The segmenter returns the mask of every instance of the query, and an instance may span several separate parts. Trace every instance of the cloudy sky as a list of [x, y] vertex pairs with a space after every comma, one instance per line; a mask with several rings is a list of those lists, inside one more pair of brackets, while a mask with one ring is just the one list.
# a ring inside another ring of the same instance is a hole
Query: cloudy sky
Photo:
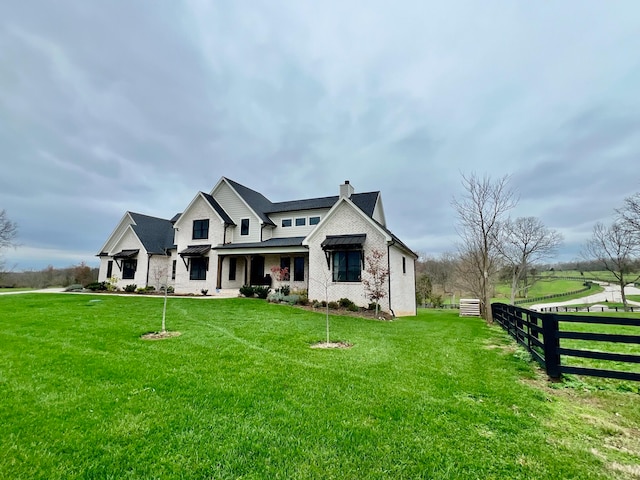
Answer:
[[573, 1], [551, 2], [511, 1], [250, 1], [3, 1], [0, 10], [0, 205], [19, 226], [19, 248], [4, 251], [8, 266], [21, 270], [86, 262], [97, 266], [96, 254], [127, 209], [168, 219], [186, 207], [198, 191], [209, 191], [224, 175], [279, 201], [338, 194], [338, 185], [348, 178], [358, 192], [381, 190], [389, 227], [414, 250], [433, 255], [454, 249], [456, 222], [450, 199], [461, 192], [461, 175], [474, 172], [496, 178], [508, 173], [521, 201], [513, 216], [535, 216], [564, 235], [566, 242], [557, 260], [575, 259], [596, 221], [608, 222], [624, 198], [640, 190], [640, 1]]

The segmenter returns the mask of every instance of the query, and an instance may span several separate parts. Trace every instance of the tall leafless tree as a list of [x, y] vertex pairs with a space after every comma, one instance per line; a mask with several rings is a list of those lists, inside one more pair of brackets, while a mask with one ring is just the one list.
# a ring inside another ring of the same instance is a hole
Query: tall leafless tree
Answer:
[[462, 183], [466, 193], [460, 198], [454, 198], [452, 204], [458, 214], [458, 231], [461, 241], [459, 248], [461, 259], [467, 270], [467, 275], [474, 277], [468, 279], [470, 283], [475, 284], [482, 309], [482, 315], [488, 323], [492, 323], [491, 298], [493, 291], [496, 273], [500, 263], [500, 257], [497, 243], [500, 236], [500, 229], [509, 211], [517, 205], [517, 198], [509, 186], [509, 176], [504, 176], [494, 181], [488, 176], [479, 177], [474, 173], [468, 176], [463, 175]]
[[594, 227], [592, 236], [585, 245], [582, 253], [585, 258], [597, 260], [605, 270], [611, 272], [616, 279], [621, 291], [622, 301], [626, 311], [628, 306], [624, 287], [629, 283], [637, 281], [640, 276], [633, 273], [639, 268], [638, 255], [640, 251], [640, 243], [636, 234], [619, 222], [615, 222], [608, 226], [598, 222]]
[[532, 265], [553, 255], [562, 242], [563, 238], [559, 232], [546, 227], [540, 219], [535, 217], [520, 217], [514, 220], [508, 219], [501, 228], [501, 237], [496, 245], [499, 251], [511, 273], [511, 286], [510, 303], [514, 305], [516, 293], [519, 289], [519, 285], [524, 281], [524, 286], [525, 293], [529, 285], [527, 272]]
[[640, 192], [625, 199], [623, 207], [616, 210], [623, 225], [634, 233], [640, 240]]
[[2, 250], [15, 245], [14, 241], [17, 235], [17, 224], [9, 219], [5, 210], [0, 210], [0, 274], [4, 269], [4, 262], [1, 255]]

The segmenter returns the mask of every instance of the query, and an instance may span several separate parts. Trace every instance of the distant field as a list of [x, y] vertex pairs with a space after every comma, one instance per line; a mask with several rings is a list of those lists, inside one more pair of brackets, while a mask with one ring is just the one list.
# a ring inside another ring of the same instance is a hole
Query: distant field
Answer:
[[[611, 272], [605, 271], [596, 271], [592, 272], [588, 271], [581, 272], [577, 270], [561, 271], [555, 270], [557, 271], [548, 271], [540, 272], [540, 276], [555, 276], [560, 277], [564, 276], [569, 277], [576, 277], [588, 279], [593, 279], [602, 281], [613, 282], [617, 281], [615, 277]], [[628, 279], [632, 280], [640, 274], [639, 272], [628, 274]]]
[[352, 343], [352, 348], [327, 350], [309, 348], [324, 337], [324, 314], [252, 299], [213, 300], [169, 298], [167, 324], [182, 335], [164, 341], [142, 341], [139, 335], [160, 328], [161, 298], [50, 294], [0, 295], [0, 426], [0, 471], [6, 479], [163, 478], [269, 479], [282, 478], [352, 479], [411, 478], [483, 478], [500, 479], [619, 478], [619, 472], [636, 468], [640, 456], [638, 395], [621, 383], [593, 389], [588, 378], [576, 389], [546, 382], [537, 368], [499, 327], [489, 327], [479, 318], [459, 318], [457, 311], [420, 311], [418, 316], [385, 322], [338, 316], [331, 317], [331, 339]]
[[[553, 278], [545, 278], [538, 281], [530, 288], [528, 298], [531, 299], [553, 294], [561, 294], [582, 289], [584, 288], [584, 282], [577, 280], [568, 280]], [[499, 284], [496, 288], [496, 296], [494, 301], [502, 302], [510, 300], [510, 286], [505, 284]], [[579, 294], [563, 297], [557, 300], [569, 300], [575, 298], [580, 298], [585, 296], [603, 291], [603, 288], [597, 285], [593, 285], [591, 289], [587, 292], [583, 292]], [[525, 300], [520, 297], [516, 297], [516, 300]]]

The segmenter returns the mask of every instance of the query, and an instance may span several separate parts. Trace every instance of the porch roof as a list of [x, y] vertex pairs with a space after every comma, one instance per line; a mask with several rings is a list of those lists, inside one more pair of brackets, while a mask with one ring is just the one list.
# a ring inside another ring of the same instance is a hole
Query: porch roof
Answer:
[[219, 245], [213, 248], [213, 249], [225, 252], [256, 250], [254, 251], [281, 249], [289, 249], [293, 248], [299, 250], [307, 248], [301, 244], [305, 237], [287, 237], [283, 238], [274, 238], [260, 242], [234, 243]]

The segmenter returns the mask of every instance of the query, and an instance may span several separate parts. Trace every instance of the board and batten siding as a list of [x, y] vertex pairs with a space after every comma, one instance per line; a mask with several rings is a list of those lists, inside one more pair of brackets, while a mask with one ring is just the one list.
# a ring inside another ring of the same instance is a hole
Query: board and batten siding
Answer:
[[[231, 218], [237, 226], [228, 230], [227, 240], [236, 243], [257, 242], [261, 241], [261, 227], [260, 220], [244, 202], [235, 191], [231, 189], [227, 183], [221, 182], [212, 194], [215, 199]], [[241, 221], [245, 218], [249, 218], [249, 235], [245, 236], [241, 235]]]

